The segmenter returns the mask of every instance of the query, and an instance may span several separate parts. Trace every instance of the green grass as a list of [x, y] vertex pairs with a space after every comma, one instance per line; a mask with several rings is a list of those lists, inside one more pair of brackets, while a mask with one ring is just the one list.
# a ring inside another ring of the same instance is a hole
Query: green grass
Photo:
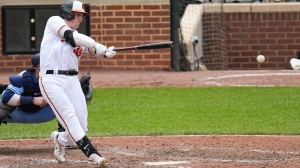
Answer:
[[[89, 127], [88, 136], [112, 136], [135, 135], [158, 135], [223, 134], [262, 134], [295, 135], [300, 134], [300, 106], [299, 87], [195, 87], [191, 88], [179, 87], [173, 87], [161, 88], [156, 87], [154, 88], [100, 88], [94, 89], [94, 96], [91, 105], [88, 106], [89, 110]], [[49, 137], [50, 133], [57, 128], [56, 120], [47, 123], [27, 125], [23, 124], [9, 124], [0, 126], [0, 139]]]

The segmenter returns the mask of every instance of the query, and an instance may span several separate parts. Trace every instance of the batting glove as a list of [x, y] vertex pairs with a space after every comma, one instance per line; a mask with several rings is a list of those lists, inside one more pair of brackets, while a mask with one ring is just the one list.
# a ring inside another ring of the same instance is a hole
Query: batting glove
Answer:
[[99, 43], [95, 43], [94, 46], [95, 50], [95, 54], [98, 55], [104, 55], [106, 53], [107, 49], [107, 47]]
[[110, 58], [114, 57], [116, 55], [116, 51], [114, 51], [114, 46], [112, 46], [108, 48], [105, 53], [105, 57]]

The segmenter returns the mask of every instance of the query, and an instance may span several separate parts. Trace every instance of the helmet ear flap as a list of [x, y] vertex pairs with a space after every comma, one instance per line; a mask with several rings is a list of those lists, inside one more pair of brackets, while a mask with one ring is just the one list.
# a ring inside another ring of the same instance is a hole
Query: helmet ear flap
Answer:
[[66, 7], [62, 6], [60, 8], [60, 17], [69, 21], [74, 19], [75, 18], [75, 14]]

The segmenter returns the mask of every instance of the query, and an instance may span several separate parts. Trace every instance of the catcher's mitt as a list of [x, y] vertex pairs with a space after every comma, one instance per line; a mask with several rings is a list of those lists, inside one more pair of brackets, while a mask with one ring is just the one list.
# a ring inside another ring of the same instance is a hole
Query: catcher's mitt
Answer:
[[85, 73], [87, 74], [83, 74], [79, 80], [82, 88], [82, 90], [85, 96], [86, 102], [89, 103], [91, 102], [93, 94], [92, 86], [90, 84], [90, 78], [91, 80], [90, 72]]

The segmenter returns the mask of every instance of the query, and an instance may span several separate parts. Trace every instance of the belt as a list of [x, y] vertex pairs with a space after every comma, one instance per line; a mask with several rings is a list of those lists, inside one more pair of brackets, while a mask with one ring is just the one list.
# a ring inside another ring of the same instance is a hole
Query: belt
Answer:
[[[57, 70], [57, 74], [69, 76], [73, 76], [78, 74], [78, 72], [76, 70], [72, 69], [70, 70]], [[47, 69], [46, 74], [54, 74], [54, 70], [48, 70]]]

